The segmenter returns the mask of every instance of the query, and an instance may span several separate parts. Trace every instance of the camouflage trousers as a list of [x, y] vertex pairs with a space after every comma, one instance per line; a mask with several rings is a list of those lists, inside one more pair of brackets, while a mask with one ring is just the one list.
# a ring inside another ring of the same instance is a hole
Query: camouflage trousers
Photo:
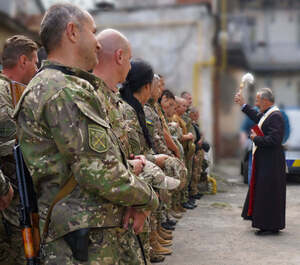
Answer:
[[58, 239], [44, 245], [44, 249], [43, 264], [48, 265], [126, 265], [130, 264], [135, 265], [144, 265], [142, 258], [141, 260], [142, 255], [140, 246], [136, 236], [131, 228], [127, 230], [120, 228], [95, 228], [90, 230], [89, 238], [90, 242], [88, 247], [89, 261], [85, 262], [80, 262], [73, 258], [71, 250], [63, 238]]
[[3, 265], [23, 265], [27, 264], [24, 253], [23, 243], [21, 231], [20, 229], [12, 225], [8, 224], [8, 225], [10, 232], [10, 236], [8, 236], [7, 232], [3, 224], [3, 221], [1, 216], [0, 219], [0, 264]]
[[[138, 235], [140, 238], [143, 248], [145, 256], [147, 263], [147, 265], [149, 264], [149, 265], [151, 264], [150, 259], [151, 248], [150, 243], [150, 232], [143, 232]], [[138, 258], [142, 261], [143, 261], [143, 257], [141, 256]]]
[[199, 188], [200, 193], [204, 193], [208, 191], [209, 189], [208, 184], [207, 169], [208, 165], [208, 161], [205, 159], [203, 159], [202, 163], [202, 167], [201, 171], [200, 178], [198, 185], [198, 190]]
[[192, 169], [193, 155], [186, 155], [185, 160], [185, 162], [187, 170], [187, 174], [186, 183], [185, 187], [181, 190], [181, 202], [183, 203], [188, 201], [189, 199], [189, 191], [191, 180], [192, 173]]
[[174, 206], [175, 206], [182, 203], [181, 200], [181, 192], [179, 191], [174, 191], [172, 194], [172, 207], [174, 210]]
[[195, 153], [195, 154], [193, 158], [192, 173], [190, 185], [190, 194], [191, 196], [196, 195], [199, 191], [198, 187], [198, 183], [200, 182], [201, 173], [202, 169], [202, 164], [204, 156], [204, 151], [201, 149]]

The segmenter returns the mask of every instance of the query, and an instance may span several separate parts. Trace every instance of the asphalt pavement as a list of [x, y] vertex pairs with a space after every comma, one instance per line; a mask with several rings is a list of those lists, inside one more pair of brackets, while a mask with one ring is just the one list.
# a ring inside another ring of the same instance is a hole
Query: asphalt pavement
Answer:
[[251, 222], [243, 220], [240, 215], [245, 197], [248, 189], [247, 185], [242, 183], [242, 179], [239, 173], [239, 162], [236, 160], [224, 160], [215, 165], [213, 172], [217, 179], [218, 191], [216, 195], [204, 195], [197, 203], [198, 207], [193, 210], [189, 210], [179, 222], [174, 233], [173, 245], [171, 248], [173, 252], [172, 256], [167, 256], [162, 265], [255, 265], [300, 265], [300, 183], [288, 183], [287, 188], [287, 204], [286, 219], [287, 227], [277, 235], [259, 236], [255, 235], [255, 230], [251, 226]]

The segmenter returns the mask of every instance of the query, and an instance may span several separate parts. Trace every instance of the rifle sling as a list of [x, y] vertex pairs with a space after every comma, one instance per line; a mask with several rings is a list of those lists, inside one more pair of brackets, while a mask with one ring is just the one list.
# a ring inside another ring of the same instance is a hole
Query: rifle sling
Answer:
[[58, 202], [64, 198], [68, 195], [74, 190], [78, 183], [77, 182], [75, 179], [76, 178], [72, 175], [69, 179], [61, 189], [55, 197], [48, 211], [45, 223], [42, 236], [43, 243], [48, 233], [48, 229], [50, 221], [51, 214], [53, 209], [57, 202]]

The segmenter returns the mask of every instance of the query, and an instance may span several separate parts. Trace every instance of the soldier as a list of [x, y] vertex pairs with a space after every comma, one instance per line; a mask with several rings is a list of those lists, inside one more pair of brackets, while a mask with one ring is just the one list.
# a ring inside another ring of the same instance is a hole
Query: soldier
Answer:
[[[193, 169], [193, 173], [195, 176], [196, 183], [191, 184], [191, 193], [195, 199], [200, 199], [204, 193], [208, 191], [208, 178], [206, 170], [208, 166], [208, 163], [204, 156], [204, 152], [208, 152], [210, 150], [210, 146], [208, 142], [204, 138], [200, 130], [199, 121], [199, 111], [193, 106], [190, 110], [190, 117], [192, 121], [193, 129], [194, 127], [196, 137], [195, 138], [196, 152], [194, 158]], [[199, 191], [197, 194], [197, 190]]]
[[[128, 160], [132, 154], [127, 132], [129, 129], [124, 121], [125, 119], [125, 115], [122, 111], [122, 105], [127, 104], [118, 95], [118, 91], [117, 84], [125, 82], [130, 67], [131, 49], [130, 44], [126, 37], [118, 31], [111, 29], [107, 29], [99, 33], [97, 39], [101, 45], [101, 51], [99, 54], [99, 62], [94, 69], [93, 73], [104, 81], [108, 86], [101, 95], [102, 101], [106, 103], [110, 122], [118, 138], [122, 139], [123, 146], [126, 152]], [[173, 189], [176, 182], [179, 186], [179, 181], [171, 177], [166, 176], [158, 166], [147, 160], [145, 160], [145, 167], [139, 176], [151, 184], [154, 188], [161, 189]], [[162, 261], [164, 256], [154, 254], [150, 248], [149, 243], [149, 237], [148, 232], [150, 231], [146, 226], [142, 235], [146, 256], [152, 261]], [[164, 244], [169, 244], [172, 242], [161, 239]], [[161, 248], [161, 251], [165, 253], [169, 253], [169, 250]], [[131, 164], [134, 160], [127, 161]]]
[[188, 170], [188, 183], [186, 187], [185, 194], [185, 198], [189, 200], [187, 202], [183, 204], [183, 207], [189, 209], [194, 208], [198, 205], [195, 205], [195, 201], [191, 198], [189, 193], [190, 185], [192, 177], [192, 166], [193, 156], [195, 152], [194, 137], [191, 131], [192, 129], [191, 119], [187, 116], [186, 112], [188, 107], [186, 100], [182, 98], [176, 97], [177, 106], [176, 110], [176, 114], [174, 115], [173, 120], [177, 122], [180, 126], [182, 128], [183, 134], [180, 140], [182, 142], [184, 149], [185, 160], [186, 166]]
[[[174, 156], [173, 152], [169, 149], [165, 139], [166, 133], [168, 138], [173, 141], [169, 131], [168, 125], [165, 125], [166, 130], [164, 132], [164, 128], [162, 120], [159, 116], [157, 109], [158, 109], [157, 102], [162, 92], [159, 85], [159, 77], [154, 77], [151, 89], [151, 97], [149, 101], [145, 104], [144, 108], [147, 124], [147, 126], [151, 136], [153, 144], [153, 150], [157, 153], [163, 153], [169, 155], [169, 157], [165, 164], [167, 165], [166, 169], [169, 175], [178, 174], [181, 181], [180, 187], [175, 191], [172, 192], [172, 198], [170, 198], [168, 206], [168, 212], [176, 218], [180, 218], [182, 215], [171, 210], [171, 206], [174, 200], [177, 201], [180, 196], [180, 192], [179, 191], [183, 189], [186, 183], [187, 171], [184, 163]], [[161, 224], [166, 228], [173, 224], [174, 226], [174, 222], [167, 213], [166, 222]], [[179, 148], [173, 143], [176, 147], [179, 151]]]
[[[147, 157], [153, 160], [155, 164], [162, 168], [165, 173], [169, 175], [168, 164], [167, 162], [170, 156], [163, 154], [155, 154], [152, 148], [153, 147], [151, 135], [147, 127], [143, 107], [149, 99], [151, 95], [151, 87], [154, 75], [152, 67], [147, 63], [141, 60], [136, 60], [131, 62], [132, 67], [120, 91], [122, 98], [129, 104], [124, 104], [124, 108], [123, 113], [126, 114], [126, 121], [128, 122], [129, 130], [129, 139], [132, 143], [133, 148], [133, 152], [138, 154], [143, 153]], [[151, 230], [150, 242], [153, 242], [153, 247], [156, 237], [156, 230]], [[179, 178], [180, 172], [174, 170], [171, 172], [173, 177]], [[158, 220], [158, 224], [160, 224], [160, 220]]]
[[[165, 116], [163, 116], [162, 111], [160, 117], [165, 117], [168, 122], [168, 126], [173, 139], [178, 147], [180, 151], [181, 155], [181, 161], [184, 161], [184, 152], [183, 147], [180, 141], [178, 140], [182, 139], [183, 134], [182, 133], [182, 129], [177, 122], [173, 121], [173, 117], [176, 113], [176, 109], [177, 105], [175, 100], [175, 96], [173, 94], [170, 90], [165, 90], [162, 95], [162, 96], [159, 100], [163, 111], [164, 111]], [[172, 208], [176, 213], [182, 213], [187, 211], [181, 206], [189, 200], [187, 200], [186, 191], [188, 182], [186, 177], [185, 186], [181, 191], [180, 194], [181, 195], [176, 198], [174, 198]], [[161, 108], [157, 108], [158, 110]], [[175, 217], [177, 216], [172, 215]]]
[[190, 188], [190, 196], [194, 199], [200, 199], [202, 195], [199, 192], [198, 186], [199, 184], [202, 171], [202, 164], [204, 157], [204, 152], [202, 148], [203, 138], [203, 137], [200, 133], [199, 126], [197, 123], [198, 121], [199, 113], [196, 108], [192, 107], [189, 112], [191, 120], [192, 120], [192, 129], [194, 137], [195, 151], [195, 153], [193, 157], [192, 174]]
[[[30, 171], [37, 191], [42, 229], [42, 259], [45, 264], [92, 264], [96, 265], [125, 264], [143, 264], [138, 257], [142, 255], [135, 233], [140, 232], [149, 213], [158, 207], [158, 199], [152, 188], [129, 171], [127, 162], [119, 140], [114, 133], [105, 114], [105, 107], [98, 97], [97, 91], [103, 89], [104, 82], [88, 72], [96, 65], [100, 47], [95, 37], [96, 27], [93, 19], [89, 13], [71, 4], [57, 4], [49, 8], [41, 23], [40, 37], [48, 55], [48, 61], [45, 61], [40, 71], [31, 82], [22, 97], [15, 113], [18, 123], [18, 135], [25, 161]], [[47, 218], [49, 208], [58, 192], [63, 190], [68, 187], [69, 192], [64, 193], [64, 197], [56, 203]], [[133, 225], [128, 221], [133, 219]]]
[[[17, 190], [17, 183], [15, 169], [15, 161], [13, 155], [13, 147], [15, 143], [16, 131], [16, 126], [13, 117], [13, 113], [16, 102], [17, 93], [22, 93], [22, 91], [37, 71], [37, 44], [25, 36], [20, 35], [16, 35], [6, 40], [2, 55], [2, 60], [3, 70], [0, 76], [0, 167], [4, 175], [9, 181], [11, 186], [15, 191], [15, 195], [9, 207], [1, 212], [0, 237], [0, 248], [3, 250], [0, 255], [0, 260], [8, 264], [27, 264], [24, 255], [22, 236], [19, 226], [19, 216], [17, 208], [19, 203], [19, 196]], [[20, 84], [20, 91], [18, 91], [15, 84]]]

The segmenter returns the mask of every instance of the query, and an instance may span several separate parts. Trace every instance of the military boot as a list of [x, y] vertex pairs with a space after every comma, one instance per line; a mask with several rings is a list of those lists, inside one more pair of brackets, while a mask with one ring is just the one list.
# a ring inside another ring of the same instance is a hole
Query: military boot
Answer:
[[165, 256], [163, 255], [159, 255], [154, 253], [153, 249], [151, 249], [150, 252], [150, 262], [153, 263], [163, 262], [165, 260]]
[[175, 212], [175, 211], [171, 209], [170, 211], [169, 209], [169, 214], [175, 218], [177, 219], [181, 219], [182, 217], [182, 213], [178, 212]]
[[183, 208], [181, 204], [177, 204], [176, 207], [176, 209], [179, 209], [177, 210], [183, 213], [185, 213], [187, 210]]
[[172, 240], [168, 240], [163, 238], [164, 237], [161, 237], [157, 231], [153, 231], [156, 237], [158, 242], [159, 242], [161, 246], [165, 247], [172, 246]]
[[160, 244], [157, 240], [156, 235], [155, 237], [155, 232], [154, 234], [152, 230], [150, 233], [150, 245], [152, 248], [154, 253], [160, 255], [170, 255], [172, 254], [172, 250], [171, 250], [160, 245]]
[[159, 231], [157, 231], [161, 238], [165, 239], [166, 240], [172, 240], [173, 238], [172, 234], [169, 234], [164, 231], [165, 230], [159, 229], [157, 230]]
[[158, 224], [157, 230], [159, 231], [160, 230], [166, 233], [167, 234], [172, 235], [173, 231], [172, 233], [172, 230], [168, 230], [166, 229], [162, 226], [160, 225], [162, 224]]

